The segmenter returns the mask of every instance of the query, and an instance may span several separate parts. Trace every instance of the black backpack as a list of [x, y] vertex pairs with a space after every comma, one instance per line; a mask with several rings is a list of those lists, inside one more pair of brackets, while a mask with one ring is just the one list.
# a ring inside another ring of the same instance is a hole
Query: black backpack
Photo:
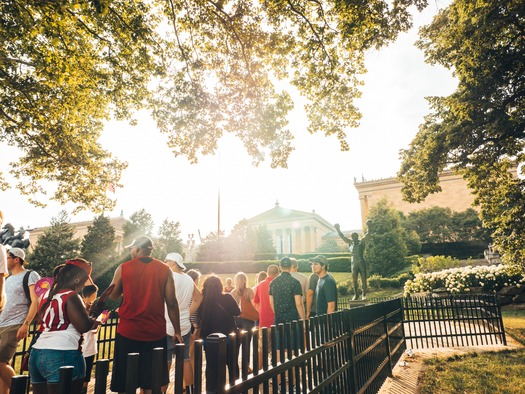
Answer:
[[31, 304], [31, 300], [29, 287], [28, 284], [29, 276], [33, 271], [28, 269], [23, 278], [23, 288], [29, 305]]

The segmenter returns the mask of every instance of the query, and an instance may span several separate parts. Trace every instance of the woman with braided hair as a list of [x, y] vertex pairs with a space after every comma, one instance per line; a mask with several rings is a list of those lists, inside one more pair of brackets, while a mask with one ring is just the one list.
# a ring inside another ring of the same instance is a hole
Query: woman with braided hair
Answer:
[[43, 331], [32, 349], [29, 361], [29, 370], [34, 394], [51, 394], [58, 393], [59, 369], [63, 366], [73, 366], [72, 394], [81, 394], [85, 374], [85, 362], [81, 350], [81, 341], [82, 333], [89, 331], [99, 324], [95, 318], [90, 318], [78, 293], [82, 289], [88, 280], [92, 283], [91, 276], [91, 264], [83, 259], [75, 259], [67, 261], [59, 271], [51, 289], [41, 297], [39, 308], [39, 316], [43, 327]]

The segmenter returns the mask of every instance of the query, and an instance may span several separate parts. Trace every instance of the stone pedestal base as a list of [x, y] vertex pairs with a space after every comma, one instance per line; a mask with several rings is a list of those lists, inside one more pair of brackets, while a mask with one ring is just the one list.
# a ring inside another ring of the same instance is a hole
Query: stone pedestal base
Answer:
[[350, 309], [358, 307], [362, 307], [368, 305], [370, 305], [370, 302], [367, 300], [349, 300], [348, 303], [348, 308]]

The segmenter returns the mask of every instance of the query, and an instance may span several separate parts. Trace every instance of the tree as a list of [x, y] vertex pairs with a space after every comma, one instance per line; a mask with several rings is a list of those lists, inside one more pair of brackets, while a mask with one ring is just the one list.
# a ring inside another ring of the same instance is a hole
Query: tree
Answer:
[[[273, 243], [273, 239], [271, 234], [266, 225], [262, 225], [254, 229], [255, 235], [255, 254], [266, 254], [271, 253], [276, 254], [276, 249]], [[250, 257], [253, 258], [253, 255]]]
[[442, 207], [435, 206], [433, 207], [410, 212], [403, 221], [403, 226], [409, 231], [415, 231], [419, 236], [421, 242], [426, 243], [439, 243], [451, 241], [451, 235], [452, 213], [451, 209]]
[[57, 265], [64, 263], [69, 259], [78, 257], [80, 249], [80, 239], [74, 239], [75, 230], [69, 223], [70, 221], [66, 211], [61, 211], [56, 217], [52, 218], [50, 227], [46, 229], [38, 241], [33, 251], [28, 258], [31, 264], [31, 268], [37, 271], [43, 276], [52, 276], [53, 270]]
[[132, 240], [138, 236], [143, 235], [151, 236], [154, 224], [151, 214], [147, 213], [144, 208], [130, 215], [130, 220], [123, 225], [124, 233], [123, 237], [126, 245], [132, 242]]
[[491, 242], [491, 234], [490, 230], [484, 227], [478, 213], [473, 208], [469, 208], [462, 212], [453, 212], [451, 219], [451, 232], [453, 235], [453, 241], [458, 242], [481, 241], [485, 242], [487, 244]]
[[225, 244], [223, 259], [231, 261], [252, 260], [255, 252], [256, 246], [255, 232], [248, 224], [244, 218], [234, 226], [229, 236], [224, 240]]
[[158, 232], [158, 237], [155, 242], [155, 247], [153, 251], [153, 256], [163, 261], [168, 253], [176, 252], [184, 256], [183, 247], [183, 241], [180, 235], [181, 234], [180, 227], [180, 223], [171, 221], [165, 219], [161, 225]]
[[405, 259], [404, 259], [408, 252], [406, 241], [407, 236], [405, 231], [401, 224], [401, 212], [389, 207], [387, 202], [384, 198], [371, 208], [368, 217], [372, 221], [373, 225], [372, 229], [369, 229], [369, 237], [365, 251], [365, 258], [367, 266], [367, 275], [378, 274], [384, 276], [388, 276], [398, 271], [404, 267]]
[[[142, 0], [86, 1], [61, 1], [5, 0], [0, 5], [0, 142], [19, 147], [23, 154], [10, 169], [24, 194], [46, 193], [48, 186], [44, 181], [55, 181], [57, 188], [52, 198], [62, 202], [69, 201], [96, 212], [113, 207], [115, 202], [106, 195], [106, 190], [116, 187], [125, 164], [115, 159], [97, 143], [104, 121], [111, 117], [130, 120], [135, 109], [149, 108], [161, 131], [168, 134], [169, 144], [175, 155], [184, 155], [194, 163], [199, 155], [213, 153], [221, 136], [229, 132], [239, 137], [257, 164], [270, 155], [272, 167], [284, 166], [293, 148], [286, 117], [293, 107], [289, 93], [281, 88], [280, 81], [287, 81], [308, 99], [309, 132], [320, 132], [337, 137], [343, 150], [348, 149], [345, 129], [357, 126], [360, 115], [353, 101], [359, 97], [360, 75], [365, 72], [364, 55], [368, 50], [386, 45], [411, 26], [411, 5], [421, 10], [428, 0], [314, 1], [299, 0], [254, 2], [243, 0], [201, 2], [176, 0], [157, 2]], [[0, 184], [5, 188], [7, 184], [0, 175]]]
[[525, 156], [525, 83], [523, 61], [525, 57], [525, 43], [523, 39], [525, 8], [522, 1], [486, 2], [455, 0], [452, 5], [438, 14], [430, 25], [422, 29], [418, 46], [423, 49], [428, 62], [441, 64], [453, 70], [458, 80], [458, 89], [448, 97], [430, 97], [432, 113], [428, 115], [409, 148], [401, 153], [403, 163], [398, 175], [404, 183], [403, 194], [408, 201], [422, 201], [428, 194], [440, 191], [438, 174], [445, 168], [452, 168], [464, 176], [476, 196], [476, 203], [480, 205], [481, 218], [485, 227], [493, 230], [494, 243], [506, 261], [525, 266], [525, 240], [522, 235], [525, 230], [525, 182], [511, 175], [510, 169], [524, 162]]
[[81, 250], [81, 256], [93, 264], [92, 278], [103, 291], [110, 283], [115, 269], [118, 262], [115, 241], [115, 230], [111, 223], [109, 218], [103, 215], [100, 215], [93, 220], [93, 224], [88, 226], [88, 230], [82, 241]]
[[329, 240], [325, 240], [315, 251], [315, 252], [320, 253], [331, 253], [347, 251], [347, 247], [341, 247], [336, 240], [330, 239]]
[[478, 214], [474, 209], [470, 208], [462, 212], [454, 212], [449, 208], [435, 206], [433, 207], [410, 212], [402, 221], [403, 227], [409, 231], [415, 231], [418, 235], [422, 243], [470, 242], [471, 241], [483, 241], [487, 243], [490, 241], [490, 232], [484, 228]]
[[196, 261], [226, 261], [230, 259], [225, 256], [228, 256], [226, 244], [226, 239], [222, 230], [219, 237], [216, 232], [210, 232], [202, 241], [197, 250]]

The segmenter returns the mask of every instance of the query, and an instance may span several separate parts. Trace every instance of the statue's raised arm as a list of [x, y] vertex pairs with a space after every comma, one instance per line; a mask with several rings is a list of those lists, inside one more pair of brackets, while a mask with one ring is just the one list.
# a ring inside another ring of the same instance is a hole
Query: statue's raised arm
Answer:
[[337, 222], [335, 225], [334, 223], [334, 228], [335, 228], [340, 238], [346, 243], [350, 246], [352, 245], [352, 240], [348, 238], [342, 233], [340, 229], [340, 226]]

